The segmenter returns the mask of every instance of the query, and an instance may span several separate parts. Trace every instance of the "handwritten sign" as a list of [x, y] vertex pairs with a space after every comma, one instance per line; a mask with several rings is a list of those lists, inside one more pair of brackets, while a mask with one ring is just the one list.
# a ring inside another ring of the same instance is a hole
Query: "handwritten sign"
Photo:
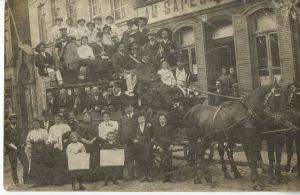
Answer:
[[68, 166], [69, 170], [87, 170], [89, 169], [89, 165], [90, 155], [89, 153], [79, 153], [81, 154], [68, 155]]
[[106, 166], [124, 166], [125, 157], [124, 154], [124, 149], [116, 149], [118, 150], [106, 149], [108, 150], [102, 149], [104, 150], [100, 150], [100, 165], [101, 167]]
[[149, 23], [156, 22], [162, 20], [167, 19], [178, 16], [194, 12], [211, 8], [232, 2], [236, 1], [234, 0], [222, 0], [218, 2], [214, 0], [166, 0], [158, 2], [149, 5], [149, 3], [140, 3], [140, 5], [147, 5], [143, 7], [138, 6], [137, 11], [137, 15], [140, 16], [146, 17], [149, 19]]

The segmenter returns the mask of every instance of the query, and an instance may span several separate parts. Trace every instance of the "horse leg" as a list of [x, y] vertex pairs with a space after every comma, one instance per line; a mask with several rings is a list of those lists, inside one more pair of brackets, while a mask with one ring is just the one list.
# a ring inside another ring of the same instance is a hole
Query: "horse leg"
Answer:
[[275, 179], [274, 170], [275, 157], [274, 154], [275, 149], [274, 146], [273, 139], [270, 138], [265, 141], [267, 141], [267, 145], [268, 157], [269, 161], [268, 174], [270, 178], [270, 183], [273, 184], [274, 184]]
[[226, 152], [227, 150], [227, 155], [231, 165], [232, 172], [234, 172], [235, 179], [236, 178], [240, 178], [242, 177], [238, 170], [235, 162], [233, 156], [233, 151], [234, 143], [232, 142], [227, 144], [229, 145], [228, 146]]
[[205, 156], [205, 152], [209, 147], [211, 142], [211, 138], [207, 136], [203, 137], [199, 145], [199, 149], [197, 153], [197, 161], [199, 158], [199, 162], [196, 163], [196, 177], [194, 178], [194, 182], [200, 180], [201, 176], [205, 176], [204, 177], [207, 183], [212, 183], [212, 176], [204, 157]]
[[257, 170], [257, 163], [258, 155], [260, 150], [260, 146], [259, 145], [261, 140], [259, 139], [260, 135], [252, 135], [259, 132], [254, 132], [255, 130], [253, 129], [249, 129], [252, 130], [251, 135], [252, 136], [246, 134], [242, 141], [243, 146], [247, 159], [250, 168], [251, 180], [254, 183], [253, 188], [255, 190], [263, 190], [264, 186], [263, 182], [261, 181], [259, 181]]
[[293, 154], [293, 137], [288, 137], [286, 141], [286, 145], [287, 157], [287, 163], [285, 169], [286, 172], [289, 173], [291, 169], [291, 161]]
[[283, 141], [282, 137], [276, 140], [277, 143], [275, 145], [276, 157], [276, 161], [275, 174], [278, 178], [279, 182], [284, 183], [288, 182], [287, 181], [283, 176], [281, 170], [281, 165], [282, 153], [284, 145], [284, 141]]
[[231, 177], [228, 171], [224, 158], [224, 152], [225, 148], [224, 146], [224, 142], [221, 142], [221, 140], [218, 144], [218, 150], [219, 156], [221, 161], [222, 169], [224, 176], [225, 179], [231, 179]]

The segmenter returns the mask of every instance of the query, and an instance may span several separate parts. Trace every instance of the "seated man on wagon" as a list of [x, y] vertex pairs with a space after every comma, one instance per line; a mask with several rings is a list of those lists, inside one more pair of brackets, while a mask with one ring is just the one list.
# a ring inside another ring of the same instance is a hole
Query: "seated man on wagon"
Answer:
[[56, 68], [54, 59], [50, 54], [45, 51], [45, 47], [46, 45], [43, 41], [36, 46], [35, 61], [35, 65], [38, 69], [38, 72], [41, 77], [48, 76], [50, 77], [50, 81], [57, 80], [58, 82], [58, 84], [63, 84], [63, 81], [61, 75], [60, 70]]
[[135, 73], [134, 72], [135, 67], [133, 65], [128, 55], [125, 51], [125, 46], [123, 43], [119, 43], [118, 48], [118, 52], [114, 54], [112, 59], [113, 61], [113, 66], [117, 71], [123, 75], [125, 80], [126, 80], [127, 91], [124, 93], [129, 96], [134, 96], [134, 89], [137, 82], [137, 78]]

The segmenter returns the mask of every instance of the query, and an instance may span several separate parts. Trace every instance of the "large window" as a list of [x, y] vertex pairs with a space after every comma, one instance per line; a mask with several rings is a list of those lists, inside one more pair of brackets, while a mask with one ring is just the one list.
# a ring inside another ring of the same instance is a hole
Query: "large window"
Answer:
[[46, 20], [45, 22], [45, 18], [46, 14], [45, 11], [45, 4], [40, 4], [38, 7], [38, 15], [39, 27], [39, 31], [40, 41], [46, 41], [47, 39]]
[[197, 71], [196, 57], [195, 46], [195, 40], [194, 31], [192, 27], [183, 27], [176, 33], [177, 37], [177, 41], [179, 53], [182, 61], [184, 64], [186, 68], [188, 68], [191, 73], [195, 76], [196, 76], [198, 72]]
[[257, 57], [258, 73], [259, 77], [260, 85], [266, 85], [276, 79], [278, 82], [281, 78], [281, 73], [279, 53], [277, 26], [275, 15], [271, 14], [264, 14], [256, 16], [255, 27], [255, 41], [257, 49]]
[[116, 21], [124, 18], [125, 16], [125, 0], [110, 0], [111, 12], [112, 16], [114, 17]]
[[96, 15], [98, 15], [102, 12], [101, 11], [99, 4], [98, 5], [97, 0], [89, 0], [90, 10], [90, 11], [92, 17]]

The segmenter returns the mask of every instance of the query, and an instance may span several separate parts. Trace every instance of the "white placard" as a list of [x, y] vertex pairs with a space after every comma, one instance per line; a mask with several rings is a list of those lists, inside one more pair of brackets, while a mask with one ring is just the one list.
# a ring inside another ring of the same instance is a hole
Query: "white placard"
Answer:
[[100, 150], [100, 166], [124, 166], [125, 155], [124, 154], [124, 149], [119, 149], [115, 150], [111, 149], [102, 149], [104, 150]]
[[68, 157], [68, 166], [69, 170], [87, 170], [89, 169], [89, 165], [90, 155], [89, 153], [80, 153], [78, 154], [74, 154], [66, 156]]

